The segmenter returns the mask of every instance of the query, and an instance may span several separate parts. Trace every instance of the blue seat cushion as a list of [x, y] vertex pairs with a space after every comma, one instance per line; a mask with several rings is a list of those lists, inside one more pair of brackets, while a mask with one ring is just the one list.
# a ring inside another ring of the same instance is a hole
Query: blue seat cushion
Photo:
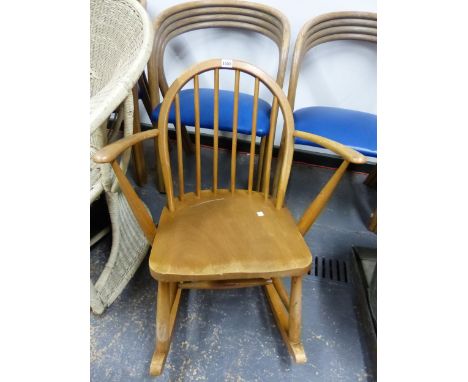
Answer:
[[[319, 135], [333, 140], [352, 148], [366, 156], [377, 157], [377, 116], [373, 114], [357, 111], [332, 107], [307, 107], [294, 112], [295, 129], [301, 131]], [[319, 145], [296, 137], [296, 143], [306, 145], [320, 147]]]
[[[233, 112], [234, 102], [234, 92], [225, 90], [219, 90], [219, 129], [223, 131], [232, 131]], [[214, 89], [200, 88], [199, 91], [200, 116], [200, 127], [203, 128], [213, 129], [214, 115]], [[238, 133], [251, 134], [253, 103], [254, 97], [248, 94], [243, 93], [239, 93], [238, 116]], [[181, 125], [195, 126], [194, 97], [194, 89], [181, 90], [179, 94], [180, 102]], [[257, 117], [256, 135], [261, 137], [266, 135], [269, 131], [270, 115], [271, 106], [265, 101], [259, 98], [258, 102]], [[175, 102], [173, 102], [169, 115], [169, 123], [175, 124]], [[151, 117], [152, 123], [158, 120], [161, 104], [153, 110]]]

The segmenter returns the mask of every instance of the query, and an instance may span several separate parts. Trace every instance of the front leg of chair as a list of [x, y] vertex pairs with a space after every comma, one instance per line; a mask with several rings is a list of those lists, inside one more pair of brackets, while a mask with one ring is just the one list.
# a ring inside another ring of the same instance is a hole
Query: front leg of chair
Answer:
[[151, 361], [150, 370], [150, 374], [153, 376], [157, 376], [161, 374], [168, 354], [178, 308], [180, 300], [181, 290], [175, 282], [160, 282], [158, 284], [157, 300], [156, 323], [156, 347]]
[[273, 278], [273, 283], [265, 286], [265, 291], [273, 313], [277, 326], [290, 354], [296, 363], [305, 363], [307, 359], [301, 340], [302, 284], [302, 276], [295, 276], [291, 278], [291, 290], [289, 300], [285, 293], [285, 288], [280, 278]]

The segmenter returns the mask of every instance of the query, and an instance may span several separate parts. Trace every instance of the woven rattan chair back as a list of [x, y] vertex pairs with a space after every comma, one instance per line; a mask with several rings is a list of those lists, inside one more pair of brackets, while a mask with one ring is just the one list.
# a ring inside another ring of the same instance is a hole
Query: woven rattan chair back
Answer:
[[151, 44], [154, 37], [151, 24], [145, 11], [135, 0], [91, 0], [91, 10], [90, 29], [91, 34], [90, 49], [90, 59], [91, 65], [90, 72], [91, 104], [91, 129], [95, 128], [108, 118], [111, 113], [119, 106], [131, 90], [131, 86], [136, 83], [145, 66], [151, 50]]

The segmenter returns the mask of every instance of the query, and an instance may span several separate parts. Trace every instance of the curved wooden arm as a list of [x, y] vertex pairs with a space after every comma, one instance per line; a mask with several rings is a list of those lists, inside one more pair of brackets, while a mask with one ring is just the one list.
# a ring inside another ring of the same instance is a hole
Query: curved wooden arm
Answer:
[[106, 146], [94, 154], [93, 159], [96, 163], [109, 163], [113, 161], [127, 149], [135, 144], [147, 139], [155, 137], [159, 135], [159, 129], [152, 129], [147, 131], [138, 133], [124, 138]]
[[351, 163], [360, 164], [366, 163], [367, 161], [366, 157], [360, 153], [353, 149], [342, 144], [324, 137], [317, 135], [309, 133], [295, 130], [294, 133], [295, 137], [310, 141], [326, 148], [341, 156], [345, 160]]

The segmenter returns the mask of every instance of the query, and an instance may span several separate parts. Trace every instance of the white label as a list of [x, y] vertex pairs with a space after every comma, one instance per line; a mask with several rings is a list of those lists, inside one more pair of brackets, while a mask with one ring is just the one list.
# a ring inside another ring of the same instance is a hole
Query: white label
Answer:
[[228, 68], [232, 68], [232, 59], [222, 59], [221, 62], [222, 67]]
[[263, 211], [257, 211], [257, 216], [261, 217], [265, 215], [264, 214]]

